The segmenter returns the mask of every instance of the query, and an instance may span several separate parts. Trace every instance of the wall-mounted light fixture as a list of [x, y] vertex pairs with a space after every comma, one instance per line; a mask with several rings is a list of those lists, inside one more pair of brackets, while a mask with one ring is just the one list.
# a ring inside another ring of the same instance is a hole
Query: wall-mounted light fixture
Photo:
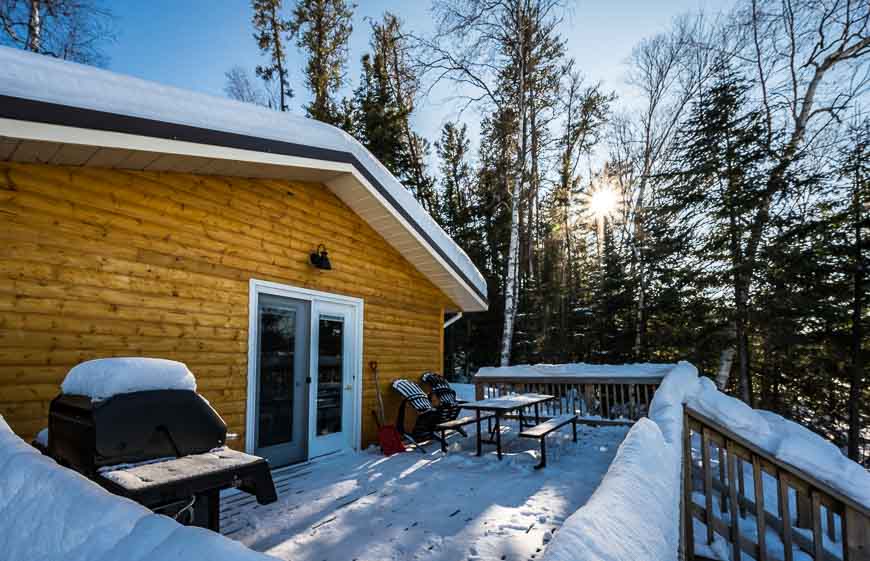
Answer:
[[329, 260], [327, 251], [324, 244], [320, 244], [315, 252], [310, 253], [310, 263], [316, 268], [323, 270], [331, 270], [331, 264]]

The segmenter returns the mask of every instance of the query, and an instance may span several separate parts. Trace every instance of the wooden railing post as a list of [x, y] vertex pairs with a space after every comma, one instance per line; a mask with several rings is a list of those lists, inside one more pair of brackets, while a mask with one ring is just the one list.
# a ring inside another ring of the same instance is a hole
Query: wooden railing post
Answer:
[[847, 506], [843, 518], [843, 543], [846, 544], [845, 561], [870, 561], [870, 520], [851, 508]]
[[683, 558], [687, 561], [694, 561], [694, 534], [692, 508], [693, 501], [692, 497], [693, 491], [693, 470], [691, 429], [687, 412], [684, 407], [683, 420], [683, 487], [681, 517], [680, 521], [682, 530], [681, 535]]

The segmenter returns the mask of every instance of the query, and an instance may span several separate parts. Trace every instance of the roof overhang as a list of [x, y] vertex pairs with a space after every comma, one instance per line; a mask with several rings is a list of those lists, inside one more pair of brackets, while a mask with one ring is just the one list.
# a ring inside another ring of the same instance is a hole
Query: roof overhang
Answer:
[[323, 183], [395, 248], [464, 311], [482, 311], [487, 309], [485, 286], [481, 287], [481, 278], [470, 279], [467, 263], [463, 268], [431, 235], [431, 224], [428, 229], [371, 172], [353, 152], [323, 148], [229, 132], [18, 97], [0, 95], [0, 161], [10, 161], [132, 170], [170, 171], [212, 175], [271, 178]]

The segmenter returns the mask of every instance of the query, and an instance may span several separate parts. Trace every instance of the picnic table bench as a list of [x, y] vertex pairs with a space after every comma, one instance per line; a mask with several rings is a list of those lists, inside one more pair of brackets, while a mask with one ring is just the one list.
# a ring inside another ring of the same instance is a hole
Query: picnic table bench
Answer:
[[541, 458], [535, 469], [540, 469], [546, 466], [546, 437], [551, 433], [570, 423], [572, 424], [573, 436], [573, 441], [577, 443], [577, 424], [578, 420], [576, 414], [565, 414], [548, 420], [538, 424], [519, 433], [519, 437], [528, 438], [536, 438], [540, 440]]
[[[464, 436], [468, 435], [460, 429], [463, 427], [476, 422], [476, 416], [466, 416], [438, 424], [435, 429], [440, 430], [441, 438], [441, 448], [442, 452], [447, 452], [446, 437], [447, 431], [452, 430], [458, 432]], [[493, 415], [488, 415], [481, 418], [481, 421], [485, 420], [490, 421], [493, 417]]]

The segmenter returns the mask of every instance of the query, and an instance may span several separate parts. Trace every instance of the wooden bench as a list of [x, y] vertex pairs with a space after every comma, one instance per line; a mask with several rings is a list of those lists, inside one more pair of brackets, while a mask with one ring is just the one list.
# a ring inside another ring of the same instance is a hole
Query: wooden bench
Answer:
[[[475, 416], [466, 416], [436, 425], [436, 429], [440, 430], [441, 438], [441, 446], [442, 452], [447, 452], [446, 437], [446, 433], [448, 430], [452, 430], [461, 434], [466, 437], [469, 435], [461, 428], [465, 426], [476, 422], [477, 420]], [[481, 421], [486, 420], [488, 421], [494, 417], [494, 415], [489, 415], [481, 417]]]
[[519, 433], [519, 437], [528, 438], [536, 438], [540, 440], [541, 456], [540, 462], [535, 467], [535, 469], [540, 469], [546, 466], [546, 437], [551, 433], [570, 423], [572, 424], [573, 436], [573, 442], [577, 441], [577, 414], [567, 414], [552, 418], [533, 427], [525, 430]]

